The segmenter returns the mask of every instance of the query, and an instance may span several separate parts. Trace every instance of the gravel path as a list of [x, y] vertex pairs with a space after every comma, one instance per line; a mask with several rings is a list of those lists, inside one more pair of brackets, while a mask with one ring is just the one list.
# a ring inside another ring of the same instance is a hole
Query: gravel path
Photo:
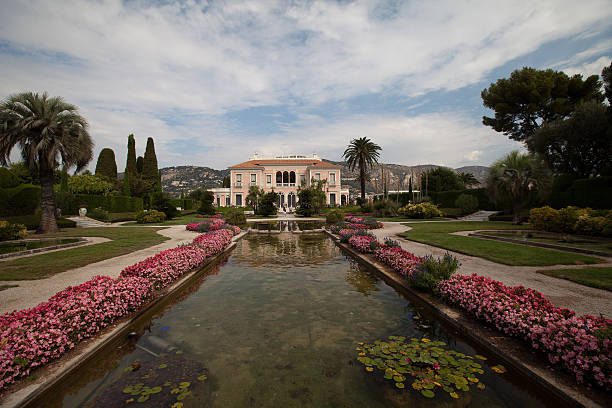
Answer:
[[20, 286], [0, 291], [0, 314], [12, 311], [33, 307], [47, 300], [57, 292], [69, 286], [74, 286], [87, 281], [98, 275], [104, 275], [116, 278], [124, 268], [140, 261], [161, 251], [175, 247], [179, 244], [189, 242], [197, 235], [193, 232], [186, 231], [184, 225], [176, 225], [157, 231], [161, 235], [166, 236], [171, 239], [154, 246], [131, 253], [98, 262], [60, 273], [45, 279], [17, 281], [0, 281], [0, 284], [15, 284]]
[[[559, 269], [565, 267], [580, 267], [575, 265], [567, 266], [537, 267], [511, 266], [500, 264], [480, 258], [470, 256], [415, 242], [409, 241], [397, 236], [399, 233], [409, 230], [411, 228], [396, 222], [384, 222], [384, 228], [372, 231], [382, 243], [384, 237], [390, 237], [400, 241], [402, 248], [419, 256], [430, 254], [441, 257], [444, 253], [449, 252], [457, 257], [461, 263], [459, 273], [466, 275], [475, 273], [479, 275], [486, 276], [512, 286], [523, 285], [541, 292], [557, 307], [573, 309], [577, 314], [603, 315], [612, 319], [612, 293], [601, 289], [593, 288], [578, 284], [568, 280], [550, 277], [535, 272], [544, 269]], [[606, 258], [608, 263], [595, 266], [612, 266], [612, 258]]]

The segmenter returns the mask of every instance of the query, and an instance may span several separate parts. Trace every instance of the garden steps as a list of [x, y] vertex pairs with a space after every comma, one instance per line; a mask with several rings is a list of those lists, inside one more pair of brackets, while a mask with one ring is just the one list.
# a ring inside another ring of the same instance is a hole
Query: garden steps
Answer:
[[458, 220], [463, 221], [488, 221], [490, 215], [497, 213], [497, 211], [479, 211], [472, 214], [459, 218], [458, 219]]
[[112, 224], [103, 222], [84, 216], [72, 216], [74, 217], [69, 217], [67, 218], [77, 223], [77, 228], [105, 227], [109, 226]]

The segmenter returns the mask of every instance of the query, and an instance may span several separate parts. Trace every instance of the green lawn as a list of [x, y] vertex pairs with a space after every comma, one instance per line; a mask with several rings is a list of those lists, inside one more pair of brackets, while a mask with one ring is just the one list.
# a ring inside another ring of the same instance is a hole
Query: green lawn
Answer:
[[583, 285], [612, 291], [612, 267], [587, 267], [589, 268], [571, 269], [543, 270], [536, 271], [539, 273], [558, 278], [570, 280]]
[[517, 266], [546, 266], [564, 264], [592, 264], [604, 261], [597, 258], [579, 254], [558, 251], [522, 245], [462, 236], [451, 235], [452, 232], [472, 230], [521, 229], [528, 229], [527, 225], [517, 226], [507, 222], [444, 222], [440, 223], [416, 223], [404, 224], [414, 229], [401, 234], [404, 238], [461, 253], [486, 259], [503, 264]]
[[39, 254], [34, 256], [21, 258], [9, 261], [0, 262], [0, 280], [31, 280], [44, 278], [67, 270], [84, 266], [89, 264], [129, 253], [155, 245], [169, 239], [155, 232], [163, 228], [145, 227], [134, 227], [130, 228], [118, 227], [100, 227], [98, 228], [66, 229], [56, 234], [34, 235], [28, 236], [33, 238], [76, 236], [95, 236], [108, 238], [112, 241], [98, 244], [78, 247], [60, 251]]
[[452, 220], [451, 218], [447, 218], [441, 217], [425, 219], [412, 218], [396, 217], [374, 217], [377, 221], [386, 222], [418, 222], [441, 221], [448, 221]]
[[200, 218], [196, 217], [196, 214], [190, 214], [188, 215], [183, 215], [176, 217], [171, 220], [168, 220], [160, 223], [150, 224], [139, 224], [135, 221], [126, 223], [121, 225], [133, 227], [135, 226], [152, 225], [166, 226], [175, 225], [186, 225], [190, 223], [195, 223], [200, 222], [208, 218]]

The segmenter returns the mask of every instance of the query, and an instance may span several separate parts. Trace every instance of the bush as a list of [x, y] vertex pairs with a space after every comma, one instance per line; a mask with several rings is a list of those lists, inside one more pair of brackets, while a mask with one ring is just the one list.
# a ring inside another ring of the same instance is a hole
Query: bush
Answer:
[[105, 222], [108, 222], [110, 218], [109, 213], [109, 212], [103, 209], [98, 207], [99, 208], [95, 208], [87, 213], [87, 216], [94, 219]]
[[489, 194], [485, 188], [476, 188], [478, 189], [455, 190], [436, 192], [430, 191], [431, 200], [440, 206], [440, 207], [449, 208], [454, 206], [456, 201], [460, 195], [464, 194], [472, 196], [476, 198], [478, 202], [477, 209], [488, 210], [495, 210], [497, 209], [493, 202], [489, 198]]
[[459, 208], [439, 208], [439, 209], [443, 215], [443, 217], [452, 218], [458, 218], [462, 216], [463, 215], [463, 211]]
[[478, 200], [475, 196], [467, 194], [461, 194], [455, 201], [455, 207], [460, 208], [463, 215], [470, 214], [478, 209]]
[[[25, 225], [28, 230], [37, 230], [39, 226], [40, 220], [40, 214], [30, 214], [28, 215], [5, 217], [4, 220], [13, 223], [17, 223]], [[59, 228], [75, 228], [77, 222], [61, 217], [55, 220]]]
[[411, 276], [411, 282], [416, 288], [437, 294], [438, 292], [437, 286], [440, 281], [449, 279], [454, 272], [459, 268], [460, 264], [457, 258], [446, 252], [442, 259], [433, 257], [432, 255], [427, 255], [421, 259], [421, 262], [418, 266], [416, 271]]
[[0, 188], [12, 188], [17, 186], [20, 184], [20, 180], [8, 169], [3, 167], [0, 167]]
[[226, 223], [236, 225], [244, 225], [246, 222], [246, 216], [241, 208], [230, 207], [225, 213], [224, 216]]
[[151, 202], [153, 209], [163, 212], [168, 220], [173, 218], [179, 215], [179, 211], [178, 211], [167, 193], [159, 192], [153, 192]]
[[8, 206], [3, 212], [7, 215], [13, 216], [33, 214], [40, 204], [40, 186], [28, 184], [23, 184], [13, 188], [7, 189], [5, 190], [9, 198], [8, 201]]
[[534, 229], [544, 231], [548, 231], [559, 232], [562, 230], [563, 222], [562, 218], [558, 210], [556, 210], [548, 206], [543, 207], [531, 209], [529, 213], [529, 222]]
[[414, 218], [423, 219], [428, 218], [441, 217], [442, 214], [436, 205], [428, 202], [424, 202], [417, 204], [409, 204], [406, 206], [399, 209], [399, 214], [404, 216], [408, 218]]
[[344, 220], [344, 213], [339, 209], [329, 209], [326, 214], [326, 222], [331, 224], [332, 223], [334, 224]]
[[162, 212], [153, 209], [146, 211], [141, 211], [136, 214], [136, 221], [141, 224], [148, 223], [157, 223], [165, 221], [166, 215]]
[[393, 201], [386, 199], [388, 200], [379, 200], [375, 202], [373, 208], [373, 212], [376, 217], [397, 217], [398, 213], [399, 204]]
[[0, 241], [12, 240], [21, 239], [25, 238], [27, 232], [25, 225], [21, 224], [16, 224], [10, 223], [6, 221], [0, 221]]
[[208, 191], [204, 191], [201, 197], [200, 204], [198, 211], [199, 214], [204, 214], [211, 215], [215, 214], [216, 211], [212, 204], [214, 200], [214, 195], [212, 192]]
[[101, 177], [88, 174], [83, 174], [70, 177], [68, 183], [69, 191], [74, 194], [94, 194], [107, 195], [113, 190], [114, 184], [105, 180]]
[[602, 235], [603, 231], [606, 226], [606, 218], [602, 217], [590, 217], [587, 215], [580, 215], [574, 226], [574, 233], [582, 235], [594, 235], [592, 236]]
[[143, 210], [143, 199], [138, 197], [118, 196], [109, 196], [82, 194], [78, 194], [62, 193], [60, 192], [56, 194], [56, 203], [58, 208], [61, 208], [63, 214], [78, 214], [79, 207], [85, 207], [90, 211], [96, 208], [100, 208], [112, 213], [138, 212]]
[[566, 232], [570, 233], [574, 231], [574, 227], [580, 216], [588, 216], [589, 214], [588, 209], [581, 209], [577, 207], [573, 206], [569, 206], [559, 210], [560, 221], [561, 225], [559, 231]]

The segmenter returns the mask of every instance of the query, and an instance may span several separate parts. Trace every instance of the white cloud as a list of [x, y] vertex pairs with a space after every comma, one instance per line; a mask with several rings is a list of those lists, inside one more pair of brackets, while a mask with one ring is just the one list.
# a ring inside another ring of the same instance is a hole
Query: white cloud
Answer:
[[[350, 138], [364, 134], [387, 144], [388, 161], [452, 162], [478, 148], [486, 160], [493, 145], [486, 145], [490, 130], [479, 124], [467, 124], [461, 118], [427, 117], [347, 116], [334, 120], [307, 116], [308, 108], [365, 94], [380, 93], [407, 96], [423, 95], [432, 90], [456, 89], [482, 80], [488, 72], [553, 40], [575, 35], [590, 36], [606, 28], [612, 16], [612, 9], [605, 0], [578, 3], [568, 0], [463, 3], [452, 1], [402, 3], [394, 10], [377, 1], [349, 2], [251, 2], [235, 0], [227, 2], [170, 1], [162, 2], [106, 0], [92, 1], [26, 0], [3, 2], [0, 17], [0, 96], [27, 90], [46, 90], [80, 106], [91, 123], [91, 132], [99, 148], [115, 147], [120, 169], [124, 160], [126, 135], [134, 131], [142, 149], [148, 136], [154, 137], [160, 162], [225, 166], [248, 156], [260, 142], [219, 115], [253, 106], [291, 105], [301, 119], [282, 125], [283, 133], [261, 139], [268, 150], [308, 151], [325, 149], [336, 157]], [[179, 150], [181, 143], [193, 147]], [[506, 137], [495, 134], [498, 141]]]
[[465, 159], [471, 162], [474, 162], [480, 159], [481, 156], [482, 158], [483, 151], [481, 150], [475, 150], [463, 156]]
[[610, 65], [612, 61], [612, 57], [608, 56], [602, 56], [602, 57], [589, 61], [584, 61], [577, 65], [564, 67], [562, 70], [569, 75], [581, 74], [585, 78], [592, 75], [596, 75], [600, 76], [603, 68]]

